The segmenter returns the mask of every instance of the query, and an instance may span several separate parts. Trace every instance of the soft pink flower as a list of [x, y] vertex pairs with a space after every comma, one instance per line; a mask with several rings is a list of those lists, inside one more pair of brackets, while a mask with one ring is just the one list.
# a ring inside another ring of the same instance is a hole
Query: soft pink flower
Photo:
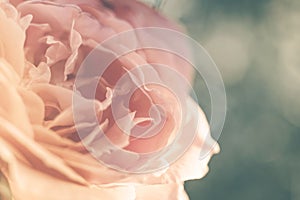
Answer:
[[[134, 174], [117, 171], [102, 164], [89, 153], [78, 136], [72, 106], [73, 91], [71, 90], [79, 68], [86, 57], [99, 43], [118, 33], [140, 27], [159, 27], [180, 30], [177, 26], [167, 20], [155, 11], [142, 4], [135, 1], [112, 0], [102, 4], [100, 1], [88, 0], [60, 0], [56, 1], [39, 1], [13, 2], [17, 9], [8, 3], [0, 3], [0, 84], [2, 95], [0, 102], [0, 164], [1, 170], [8, 180], [14, 199], [46, 200], [59, 199], [67, 200], [96, 199], [148, 200], [157, 199], [188, 199], [183, 187], [183, 181], [204, 177], [208, 170], [207, 163], [212, 155], [218, 151], [217, 145], [204, 160], [199, 160], [199, 152], [211, 146], [214, 141], [209, 137], [209, 127], [204, 114], [198, 106], [190, 97], [186, 99], [188, 116], [180, 116], [180, 106], [175, 96], [168, 89], [154, 84], [140, 89], [135, 92], [130, 102], [130, 112], [124, 122], [130, 124], [134, 121], [148, 122], [148, 110], [153, 103], [163, 105], [167, 120], [158, 134], [146, 139], [128, 136], [117, 126], [111, 110], [111, 94], [118, 79], [129, 70], [143, 64], [152, 63], [159, 63], [171, 66], [190, 81], [192, 76], [191, 68], [187, 62], [170, 53], [156, 50], [138, 50], [123, 56], [110, 65], [98, 85], [96, 99], [90, 101], [98, 111], [97, 116], [101, 128], [113, 144], [135, 155], [156, 151], [168, 145], [176, 132], [181, 117], [189, 119], [184, 126], [184, 132], [196, 131], [192, 127], [197, 127], [197, 134], [190, 148], [175, 162], [158, 172], [143, 174]], [[151, 41], [164, 43], [162, 39], [153, 37]], [[131, 165], [144, 165], [139, 161], [134, 161]], [[93, 136], [90, 143], [97, 142], [97, 137]], [[122, 45], [131, 45], [123, 41]], [[179, 145], [184, 145], [185, 141], [181, 141]], [[78, 126], [86, 126], [85, 122]], [[160, 73], [159, 69], [153, 68]]]

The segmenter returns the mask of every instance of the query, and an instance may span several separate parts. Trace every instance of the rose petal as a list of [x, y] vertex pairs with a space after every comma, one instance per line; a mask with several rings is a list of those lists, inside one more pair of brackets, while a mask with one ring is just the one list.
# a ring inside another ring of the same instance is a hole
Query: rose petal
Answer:
[[17, 160], [9, 149], [10, 149], [8, 145], [0, 138], [0, 161], [4, 162], [6, 166], [6, 174], [9, 178], [9, 182], [12, 192], [13, 196], [15, 200], [21, 200], [25, 199], [40, 200], [40, 199], [47, 200], [59, 199], [64, 200], [80, 200], [85, 199], [98, 200], [99, 198], [103, 199], [120, 200], [118, 199], [130, 200], [134, 200], [135, 198], [134, 188], [131, 186], [124, 186], [108, 187], [100, 186], [88, 187], [76, 184], [62, 180], [56, 178], [50, 175], [40, 172], [25, 165]]
[[25, 105], [27, 114], [28, 114], [29, 118], [31, 124], [42, 124], [44, 120], [44, 112], [45, 112], [44, 108], [44, 104], [40, 97], [38, 96], [33, 92], [20, 87], [19, 89], [18, 87], [18, 92], [20, 95]]
[[189, 199], [187, 195], [184, 190], [183, 183], [178, 183], [180, 184], [171, 184], [151, 185], [139, 185], [135, 187], [137, 196], [136, 195], [136, 200], [151, 200], [155, 199], [172, 200], [187, 200]]
[[85, 184], [87, 183], [71, 169], [64, 164], [64, 161], [53, 155], [25, 135], [18, 129], [9, 122], [1, 117], [0, 118], [0, 134], [2, 138], [6, 141], [10, 143], [21, 151], [32, 164], [34, 166], [41, 169], [46, 168], [54, 170], [62, 174], [69, 179], [78, 183]]
[[[25, 34], [23, 30], [16, 21], [15, 16], [17, 12], [13, 7], [8, 4], [4, 3], [0, 3], [1, 6], [0, 10], [0, 28], [1, 32], [0, 37], [0, 58], [5, 58], [7, 62], [9, 62], [19, 76], [23, 76], [24, 64], [24, 59], [25, 61], [23, 49], [25, 38]], [[3, 6], [5, 8], [9, 7], [9, 14], [5, 13], [3, 9], [2, 10]]]

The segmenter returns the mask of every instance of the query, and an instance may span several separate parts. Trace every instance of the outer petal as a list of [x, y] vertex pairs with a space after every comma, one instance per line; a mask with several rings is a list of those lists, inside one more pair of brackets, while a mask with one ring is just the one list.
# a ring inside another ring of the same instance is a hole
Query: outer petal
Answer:
[[[10, 77], [6, 77], [5, 74], [0, 74], [0, 89], [1, 93], [0, 104], [0, 116], [4, 117], [9, 121], [19, 128], [25, 132], [23, 133], [28, 136], [32, 136], [32, 129], [30, 123], [24, 103], [18, 92], [16, 88], [16, 86], [13, 82], [9, 82]], [[10, 65], [6, 64], [2, 65], [2, 63], [0, 63], [0, 67], [7, 68], [5, 69], [10, 69]]]
[[173, 183], [174, 184], [149, 185], [144, 185], [136, 186], [136, 191], [137, 195], [136, 200], [154, 200], [158, 199], [167, 200], [187, 200], [189, 199], [187, 195], [184, 190], [183, 183], [181, 184], [177, 184]]
[[[163, 176], [164, 177], [171, 180], [176, 182], [180, 182], [193, 179], [199, 179], [203, 177], [208, 171], [208, 163], [213, 155], [219, 152], [219, 146], [216, 141], [211, 138], [210, 133], [209, 126], [204, 113], [196, 103], [192, 99], [188, 99], [189, 109], [189, 113], [193, 113], [190, 117], [190, 121], [186, 125], [184, 131], [187, 132], [192, 132], [196, 131], [196, 136], [192, 144], [180, 158], [173, 164], [170, 167]], [[205, 151], [205, 156], [200, 159], [200, 155], [204, 154]], [[198, 127], [195, 131], [193, 127]], [[183, 144], [186, 141], [182, 141]]]
[[118, 186], [114, 187], [108, 186], [98, 187], [94, 186], [88, 187], [61, 180], [56, 178], [52, 176], [38, 171], [34, 169], [23, 164], [22, 162], [18, 161], [12, 152], [10, 146], [4, 141], [0, 138], [0, 161], [6, 165], [5, 173], [8, 177], [13, 196], [15, 200], [25, 200], [23, 199], [39, 200], [43, 199], [44, 200], [80, 200], [84, 199], [93, 200], [107, 199], [112, 200], [134, 200], [135, 198], [134, 188], [131, 186]]
[[[118, 18], [124, 19], [130, 23], [134, 28], [155, 27], [174, 30], [180, 32], [184, 32], [184, 29], [177, 24], [166, 18], [159, 13], [155, 10], [138, 1], [134, 0], [111, 0], [112, 8]], [[144, 54], [146, 58], [149, 63], [157, 63], [164, 64], [168, 66], [177, 70], [189, 80], [191, 80], [193, 75], [193, 69], [187, 61], [183, 60], [188, 58], [183, 59], [177, 55], [168, 52], [170, 49], [177, 48], [173, 45], [176, 45], [188, 55], [188, 47], [184, 40], [178, 40], [178, 38], [173, 38], [171, 34], [167, 37], [164, 35], [160, 35], [160, 37], [156, 37], [149, 34], [145, 37], [147, 41], [140, 40], [141, 43], [151, 44], [160, 43], [159, 47], [164, 46], [166, 51], [156, 50], [143, 50]]]
[[6, 120], [0, 117], [0, 134], [4, 141], [8, 144], [12, 145], [19, 153], [25, 161], [31, 164], [35, 169], [50, 173], [59, 177], [63, 176], [65, 178], [78, 183], [82, 184], [86, 184], [85, 180], [65, 164], [63, 160], [56, 156], [52, 154], [40, 145], [36, 143], [30, 138], [25, 135], [17, 128], [12, 124]]
[[18, 87], [18, 91], [25, 105], [28, 116], [31, 124], [42, 124], [44, 120], [44, 116], [45, 112], [44, 105], [43, 101], [33, 92], [31, 91], [20, 87], [19, 89]]
[[0, 28], [1, 32], [0, 37], [0, 58], [5, 58], [11, 65], [20, 77], [21, 76], [23, 75], [25, 57], [24, 56], [23, 48], [25, 39], [25, 32], [17, 22], [15, 18], [17, 18], [15, 16], [17, 12], [11, 5], [4, 3], [0, 2]]

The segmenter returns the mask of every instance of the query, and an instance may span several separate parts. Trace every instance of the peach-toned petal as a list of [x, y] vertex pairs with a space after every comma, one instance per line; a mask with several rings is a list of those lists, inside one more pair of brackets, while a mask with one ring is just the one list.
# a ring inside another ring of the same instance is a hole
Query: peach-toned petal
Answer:
[[58, 116], [57, 115], [53, 121], [51, 121], [47, 122], [47, 127], [52, 128], [58, 126], [58, 127], [61, 126], [61, 127], [66, 126], [73, 126], [75, 122], [74, 123], [72, 107], [69, 107], [64, 110], [62, 110]]
[[172, 184], [150, 185], [140, 185], [135, 187], [136, 191], [136, 200], [152, 200], [156, 199], [171, 200], [187, 200], [189, 199], [187, 195], [184, 190], [183, 183], [176, 184], [174, 183]]
[[[77, 119], [77, 128], [82, 127], [81, 124], [91, 124], [99, 122], [97, 121], [89, 121], [90, 117], [86, 111], [87, 107], [90, 108], [93, 106], [97, 119], [100, 119], [103, 111], [111, 104], [111, 98], [112, 98], [110, 93], [108, 89], [107, 92], [107, 98], [102, 102], [100, 102], [96, 100], [90, 100], [75, 94], [74, 95], [78, 100], [80, 97], [80, 103], [76, 104], [76, 110], [77, 112], [81, 112], [80, 115], [86, 115], [86, 118], [80, 120], [79, 122]], [[60, 113], [51, 121], [47, 121], [47, 126], [50, 128], [67, 126], [68, 127], [75, 125], [75, 123], [74, 116], [78, 116], [79, 114], [74, 115], [74, 109], [71, 104], [72, 100], [72, 96], [69, 96], [64, 99], [70, 103], [69, 107], [63, 107], [59, 106]], [[52, 99], [44, 99], [44, 101], [46, 101], [48, 105], [54, 105], [58, 103], [59, 104], [54, 92], [56, 88], [57, 92], [66, 90], [68, 90], [57, 86], [55, 86], [51, 89], [53, 89], [53, 93], [54, 95]], [[49, 97], [50, 95], [46, 96]]]
[[18, 12], [15, 8], [15, 7], [8, 3], [8, 1], [4, 1], [6, 2], [0, 2], [0, 7], [2, 10], [6, 15], [8, 17], [16, 21], [17, 21], [18, 17]]
[[[0, 101], [0, 116], [5, 118], [12, 123], [17, 127], [25, 132], [24, 133], [24, 134], [30, 137], [33, 135], [32, 130], [29, 119], [27, 115], [27, 111], [25, 107], [24, 103], [17, 90], [13, 85], [8, 82], [8, 79], [0, 74], [0, 86], [1, 96], [6, 98], [1, 98]], [[2, 66], [4, 67], [8, 66], [9, 67], [7, 64], [6, 66]]]
[[[7, 4], [3, 3], [0, 3], [1, 4], [0, 11], [0, 28], [1, 32], [0, 37], [0, 58], [5, 58], [11, 65], [20, 77], [21, 76], [23, 75], [25, 57], [24, 56], [23, 48], [25, 40], [25, 33], [24, 31], [15, 20], [17, 11], [13, 8]], [[2, 5], [5, 8], [9, 7], [9, 10], [8, 15], [3, 11], [5, 10], [1, 9]]]
[[114, 186], [116, 187], [108, 186], [92, 186], [88, 187], [76, 184], [62, 180], [56, 178], [50, 175], [40, 172], [29, 167], [22, 163], [17, 160], [9, 149], [10, 149], [8, 145], [0, 139], [0, 161], [6, 165], [5, 173], [8, 178], [14, 199], [17, 200], [29, 199], [34, 200], [41, 200], [39, 199], [48, 200], [58, 199], [65, 200], [80, 200], [84, 199], [97, 200], [102, 199], [121, 200], [134, 200], [135, 198], [134, 188], [131, 186]]
[[9, 82], [13, 85], [17, 85], [20, 81], [20, 78], [13, 68], [7, 61], [2, 58], [0, 58], [0, 80], [5, 80]]
[[32, 15], [27, 15], [25, 16], [21, 18], [20, 17], [19, 23], [20, 27], [24, 30], [27, 30], [32, 20]]
[[32, 91], [33, 91], [42, 98], [42, 99], [46, 105], [49, 103], [57, 105], [59, 109], [63, 110], [71, 106], [72, 102], [72, 91], [61, 87], [48, 84], [36, 84], [31, 86]]
[[131, 175], [125, 173], [121, 173], [115, 170], [109, 168], [102, 164], [89, 154], [82, 154], [78, 152], [74, 151], [70, 149], [62, 149], [59, 147], [52, 145], [45, 145], [46, 148], [50, 151], [64, 159], [67, 164], [75, 170], [90, 183], [95, 184], [105, 184], [114, 183], [118, 182], [126, 177], [130, 176]]
[[35, 125], [34, 127], [33, 125], [34, 133], [34, 137], [36, 141], [37, 142], [43, 144], [50, 144], [54, 146], [61, 147], [74, 147], [77, 145], [73, 141], [66, 138], [61, 137], [55, 132], [43, 126], [39, 125]]
[[44, 112], [45, 112], [44, 108], [44, 104], [40, 97], [38, 96], [33, 92], [29, 90], [19, 87], [18, 90], [18, 92], [20, 95], [26, 108], [27, 114], [32, 125], [33, 124], [42, 124], [44, 120]]
[[73, 73], [74, 71], [75, 66], [77, 58], [78, 58], [78, 50], [82, 43], [82, 38], [80, 34], [74, 29], [74, 25], [75, 23], [73, 20], [73, 22], [70, 34], [70, 46], [72, 53], [67, 60], [65, 66], [65, 71], [64, 73], [65, 77], [69, 74]]
[[58, 173], [60, 173], [69, 179], [78, 183], [85, 184], [85, 181], [72, 170], [65, 165], [64, 161], [53, 155], [25, 135], [18, 129], [9, 122], [1, 117], [0, 118], [0, 132], [1, 138], [10, 143], [18, 148], [35, 167], [40, 168], [48, 168], [54, 170]]

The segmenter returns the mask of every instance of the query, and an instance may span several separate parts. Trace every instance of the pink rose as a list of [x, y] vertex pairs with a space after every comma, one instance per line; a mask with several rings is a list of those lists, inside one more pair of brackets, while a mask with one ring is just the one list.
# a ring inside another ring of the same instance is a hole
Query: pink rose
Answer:
[[[214, 142], [209, 135], [209, 127], [204, 114], [194, 101], [185, 94], [186, 110], [187, 116], [182, 116], [181, 106], [175, 94], [167, 88], [156, 84], [148, 84], [137, 89], [130, 98], [128, 107], [129, 113], [116, 118], [113, 114], [115, 108], [112, 104], [114, 97], [123, 96], [127, 82], [130, 87], [135, 85], [133, 78], [122, 85], [119, 92], [115, 87], [122, 76], [132, 69], [140, 70], [139, 65], [150, 64], [162, 79], [167, 77], [163, 70], [151, 63], [158, 63], [170, 66], [190, 81], [192, 76], [191, 69], [187, 61], [168, 52], [150, 49], [140, 49], [121, 56], [109, 65], [97, 85], [95, 99], [90, 99], [84, 94], [80, 96], [70, 89], [78, 79], [81, 87], [88, 88], [94, 81], [93, 72], [99, 69], [91, 69], [88, 77], [78, 76], [85, 59], [100, 43], [117, 34], [137, 28], [150, 27], [159, 27], [180, 30], [177, 26], [167, 20], [155, 11], [136, 1], [102, 1], [60, 0], [58, 1], [39, 1], [13, 2], [17, 9], [7, 3], [1, 3], [0, 16], [0, 78], [3, 97], [0, 101], [0, 162], [1, 170], [8, 180], [14, 199], [65, 199], [181, 199], [188, 199], [183, 188], [184, 181], [203, 177], [208, 172], [207, 164], [211, 156], [219, 151], [217, 145], [204, 160], [199, 160], [200, 152]], [[169, 153], [182, 156], [173, 163], [165, 163], [164, 168], [154, 172], [140, 173], [129, 173], [136, 168], [141, 172], [158, 159], [146, 160], [144, 154], [160, 151], [174, 141], [183, 117], [184, 118], [183, 133], [196, 132], [196, 136], [191, 145], [185, 152], [178, 153], [181, 147], [190, 141], [178, 141], [177, 148]], [[121, 47], [130, 48], [134, 43], [153, 42], [165, 43], [167, 48], [169, 44], [160, 38], [149, 36], [149, 41], [139, 40], [139, 35], [132, 35], [129, 40], [123, 39], [116, 46], [104, 47], [111, 53], [118, 51]], [[152, 126], [158, 116], [160, 120], [165, 120], [157, 133], [150, 137], [142, 137], [132, 134], [137, 125], [144, 127]], [[90, 113], [85, 109], [86, 102], [97, 111], [97, 125], [88, 120]], [[148, 110], [155, 104], [161, 105], [162, 113], [158, 110], [159, 115], [151, 115]], [[76, 107], [74, 112], [74, 97], [82, 99], [83, 104]], [[120, 156], [120, 151], [132, 154], [132, 161]], [[103, 138], [107, 138], [117, 149], [108, 149]], [[119, 125], [129, 128], [129, 136]], [[85, 129], [84, 136], [78, 132]], [[106, 55], [106, 50], [97, 53]], [[95, 131], [95, 127], [99, 128], [102, 132]], [[97, 154], [90, 154], [92, 149]], [[123, 171], [115, 170], [119, 168], [125, 169]], [[142, 69], [142, 75], [147, 75]], [[114, 170], [113, 165], [119, 165]]]

